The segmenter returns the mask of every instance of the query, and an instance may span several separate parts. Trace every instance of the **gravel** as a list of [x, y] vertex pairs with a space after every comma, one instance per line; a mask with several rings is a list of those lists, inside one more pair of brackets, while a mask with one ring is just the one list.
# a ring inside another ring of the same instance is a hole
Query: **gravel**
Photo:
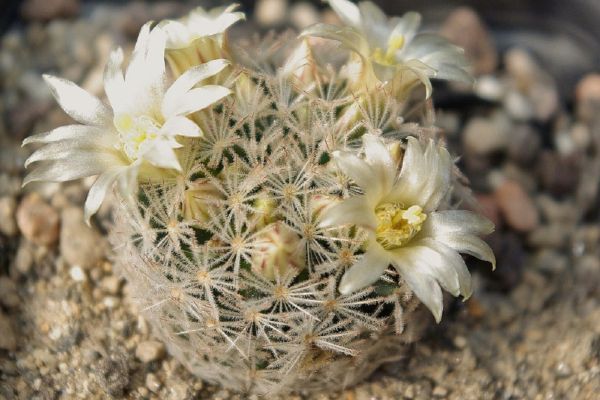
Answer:
[[[474, 275], [474, 295], [466, 302], [451, 302], [441, 324], [432, 327], [422, 340], [413, 345], [405, 360], [385, 365], [367, 381], [340, 393], [325, 392], [290, 396], [291, 400], [478, 399], [595, 399], [600, 390], [600, 238], [598, 186], [600, 171], [600, 100], [597, 75], [584, 76], [571, 99], [557, 99], [554, 82], [527, 52], [519, 48], [498, 54], [483, 23], [471, 12], [465, 31], [482, 33], [469, 39], [468, 55], [478, 62], [478, 71], [488, 73], [487, 84], [471, 94], [476, 104], [439, 110], [449, 127], [448, 142], [471, 184], [479, 209], [496, 222], [496, 232], [487, 238], [498, 258], [497, 270], [489, 272], [489, 265], [466, 259]], [[109, 398], [156, 399], [243, 399], [248, 398], [196, 379], [165, 352], [134, 305], [127, 286], [113, 269], [103, 233], [108, 214], [103, 212], [95, 228], [84, 224], [81, 211], [89, 181], [66, 185], [42, 185], [20, 192], [25, 152], [19, 146], [23, 136], [69, 122], [35, 83], [39, 73], [49, 71], [97, 89], [100, 70], [95, 66], [117, 42], [129, 49], [140, 15], [154, 17], [178, 11], [158, 3], [150, 5], [96, 5], [75, 19], [54, 19], [46, 24], [30, 23], [12, 29], [0, 39], [0, 85], [3, 89], [0, 106], [0, 238], [0, 399]], [[288, 1], [259, 1], [263, 9], [254, 22], [260, 27], [291, 24], [304, 25], [314, 10], [300, 5], [288, 10]], [[446, 29], [459, 29], [457, 21], [447, 20]], [[495, 60], [504, 60], [505, 69], [494, 70]], [[452, 88], [440, 87], [437, 93], [452, 95]], [[573, 113], [563, 106], [573, 100]], [[280, 8], [267, 9], [270, 2]], [[322, 16], [332, 20], [330, 11]]]

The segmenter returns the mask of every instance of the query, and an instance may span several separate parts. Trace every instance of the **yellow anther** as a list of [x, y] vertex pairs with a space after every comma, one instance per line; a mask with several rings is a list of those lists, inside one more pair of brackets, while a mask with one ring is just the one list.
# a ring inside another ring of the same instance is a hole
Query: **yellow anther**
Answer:
[[375, 211], [378, 224], [376, 230], [376, 239], [384, 248], [390, 250], [398, 248], [404, 245], [420, 231], [427, 217], [420, 206], [414, 205], [406, 209], [397, 204], [387, 203], [377, 207]]
[[389, 38], [388, 42], [387, 47], [384, 54], [383, 49], [379, 48], [375, 48], [372, 54], [372, 58], [378, 63], [390, 66], [396, 64], [396, 52], [404, 47], [405, 39], [403, 35], [396, 35]]

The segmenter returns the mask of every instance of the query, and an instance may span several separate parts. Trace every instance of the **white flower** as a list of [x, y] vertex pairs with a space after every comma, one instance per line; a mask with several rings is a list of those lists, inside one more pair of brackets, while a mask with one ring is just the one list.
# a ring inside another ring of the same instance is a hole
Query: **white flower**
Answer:
[[347, 0], [327, 0], [346, 26], [342, 27], [324, 24], [317, 24], [304, 31], [303, 35], [317, 36], [338, 41], [356, 55], [348, 67], [351, 79], [358, 85], [366, 85], [370, 88], [380, 83], [390, 84], [396, 94], [402, 96], [420, 80], [425, 86], [427, 98], [432, 93], [430, 78], [444, 79], [471, 83], [472, 79], [466, 69], [467, 63], [462, 50], [438, 35], [430, 34], [416, 34], [421, 22], [420, 14], [411, 11], [400, 17], [388, 18], [373, 2], [362, 2], [356, 5]]
[[455, 296], [469, 297], [472, 291], [470, 275], [459, 252], [470, 254], [495, 265], [495, 258], [489, 246], [475, 235], [487, 234], [493, 232], [493, 224], [486, 219], [468, 211], [452, 210], [436, 211], [449, 189], [450, 185], [452, 162], [446, 149], [430, 140], [425, 149], [414, 137], [409, 137], [400, 172], [398, 174], [395, 162], [382, 140], [372, 135], [363, 135], [365, 159], [350, 152], [335, 152], [334, 157], [340, 169], [362, 188], [364, 194], [348, 198], [326, 211], [320, 224], [324, 227], [351, 224], [365, 228], [369, 233], [365, 253], [360, 260], [347, 271], [340, 282], [339, 291], [344, 294], [354, 292], [377, 281], [390, 264], [395, 267], [420, 300], [429, 308], [439, 323], [442, 313], [442, 296], [440, 286]]
[[177, 136], [199, 137], [202, 133], [199, 127], [185, 116], [214, 104], [229, 94], [230, 90], [221, 86], [211, 85], [193, 88], [198, 82], [219, 72], [229, 64], [224, 60], [216, 60], [189, 70], [178, 79], [167, 89], [164, 56], [165, 35], [160, 28], [151, 29], [148, 23], [141, 30], [129, 65], [124, 76], [121, 68], [123, 54], [121, 49], [114, 50], [105, 69], [104, 84], [110, 107], [72, 82], [48, 75], [43, 76], [61, 107], [79, 124], [63, 126], [48, 132], [27, 138], [23, 143], [41, 143], [45, 145], [30, 156], [25, 165], [36, 163], [36, 167], [26, 176], [24, 184], [34, 181], [66, 181], [94, 175], [99, 175], [89, 192], [85, 206], [86, 221], [97, 211], [111, 185], [118, 180], [122, 189], [130, 191], [135, 188], [137, 177], [151, 178], [162, 170], [182, 170], [174, 150], [182, 146], [176, 141]]
[[214, 59], [231, 59], [227, 41], [226, 30], [238, 21], [245, 19], [245, 13], [233, 11], [239, 6], [234, 4], [224, 8], [215, 8], [207, 11], [200, 7], [193, 10], [185, 17], [178, 20], [163, 20], [159, 25], [164, 31], [167, 36], [166, 47], [166, 57], [172, 70], [177, 77], [189, 68]]

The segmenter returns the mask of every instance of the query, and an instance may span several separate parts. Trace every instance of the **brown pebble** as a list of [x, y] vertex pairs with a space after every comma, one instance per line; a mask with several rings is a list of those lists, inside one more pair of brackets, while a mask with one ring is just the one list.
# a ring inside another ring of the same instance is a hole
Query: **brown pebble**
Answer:
[[61, 252], [64, 258], [69, 265], [73, 266], [77, 265], [85, 269], [91, 268], [97, 265], [103, 259], [106, 248], [106, 244], [104, 238], [98, 233], [96, 229], [90, 227], [85, 224], [82, 210], [78, 207], [66, 207], [62, 213], [62, 225], [60, 247]]
[[470, 60], [474, 68], [475, 74], [483, 74], [492, 73], [495, 69], [498, 61], [498, 57], [495, 45], [487, 29], [477, 13], [473, 9], [466, 7], [461, 7], [454, 10], [446, 19], [441, 30], [442, 35], [446, 37], [451, 41], [464, 49], [468, 59]]
[[530, 232], [538, 226], [539, 222], [539, 218], [538, 211], [530, 197], [516, 181], [506, 180], [496, 188], [494, 195], [504, 219], [509, 226], [515, 230], [521, 232]]
[[597, 116], [597, 113], [600, 109], [600, 74], [589, 74], [582, 78], [576, 86], [575, 94], [577, 105], [577, 113], [580, 118], [586, 121], [591, 120]]
[[15, 334], [14, 329], [11, 322], [9, 318], [0, 311], [0, 349], [11, 351], [15, 351], [17, 346], [17, 340]]
[[136, 348], [135, 353], [136, 357], [142, 362], [147, 363], [157, 360], [163, 357], [165, 353], [164, 345], [160, 342], [151, 340], [139, 343]]
[[0, 233], [1, 233], [7, 236], [15, 236], [18, 232], [17, 225], [15, 219], [15, 213], [17, 206], [15, 198], [11, 196], [2, 196], [0, 199]]
[[23, 235], [30, 241], [39, 245], [52, 245], [58, 240], [59, 232], [59, 216], [55, 209], [45, 202], [38, 193], [33, 193], [26, 196], [21, 202], [17, 210], [17, 224]]

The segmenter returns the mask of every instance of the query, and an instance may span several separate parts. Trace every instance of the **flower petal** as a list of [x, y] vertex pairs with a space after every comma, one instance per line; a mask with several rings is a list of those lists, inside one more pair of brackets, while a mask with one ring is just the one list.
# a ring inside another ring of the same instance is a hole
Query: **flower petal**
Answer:
[[111, 104], [114, 114], [119, 114], [128, 111], [127, 102], [129, 98], [122, 70], [123, 57], [123, 52], [121, 48], [115, 49], [110, 55], [104, 71], [104, 89], [110, 104]]
[[494, 232], [494, 225], [491, 221], [484, 217], [472, 212], [464, 210], [446, 210], [430, 213], [421, 230], [418, 235], [431, 236], [435, 238], [444, 235], [471, 234], [472, 235], [486, 235]]
[[347, 0], [327, 0], [331, 7], [344, 23], [351, 26], [357, 27], [361, 27], [361, 15], [359, 9], [356, 5], [351, 2]]
[[462, 295], [465, 300], [471, 296], [472, 292], [472, 281], [470, 273], [463, 259], [457, 251], [457, 250], [436, 239], [429, 238], [418, 242], [418, 243], [426, 245], [440, 254], [445, 261], [446, 265], [442, 267], [452, 269], [457, 273], [460, 295]]
[[489, 245], [484, 241], [476, 236], [467, 234], [449, 234], [447, 235], [440, 235], [436, 236], [435, 240], [440, 242], [454, 250], [461, 253], [465, 253], [480, 259], [492, 263], [492, 269], [495, 269], [496, 263], [495, 255]]
[[102, 126], [110, 124], [112, 120], [112, 114], [109, 108], [97, 98], [86, 91], [71, 81], [49, 75], [43, 75], [44, 79], [49, 86], [54, 96], [59, 104], [68, 115], [78, 122], [89, 125]]
[[424, 153], [420, 143], [416, 138], [409, 136], [406, 150], [403, 158], [402, 165], [397, 181], [392, 190], [387, 200], [393, 202], [404, 204], [405, 206], [416, 205], [423, 206], [418, 202], [420, 190], [429, 172], [426, 168]]
[[159, 168], [174, 169], [178, 171], [183, 171], [174, 150], [170, 142], [162, 140], [156, 140], [150, 148], [143, 153], [142, 157], [151, 164]]
[[430, 246], [431, 243], [425, 240], [421, 240], [391, 252], [394, 254], [394, 262], [411, 264], [417, 268], [413, 273], [425, 274], [436, 280], [443, 288], [454, 296], [461, 294], [458, 274], [456, 270], [448, 265], [448, 260], [440, 253]]
[[177, 104], [179, 98], [186, 95], [198, 82], [215, 75], [221, 71], [230, 64], [228, 60], [220, 59], [208, 62], [192, 68], [188, 70], [177, 79], [165, 93], [162, 106], [163, 115], [167, 118], [171, 118], [176, 110], [169, 104]]
[[23, 142], [23, 146], [33, 143], [48, 143], [66, 140], [72, 140], [85, 139], [91, 137], [101, 142], [105, 141], [107, 136], [112, 136], [105, 133], [107, 131], [99, 127], [84, 125], [65, 125], [52, 130], [51, 131], [38, 134], [27, 137]]
[[441, 146], [430, 140], [426, 149], [425, 154], [426, 171], [430, 174], [425, 178], [425, 183], [421, 189], [419, 195], [418, 203], [422, 205], [423, 209], [427, 212], [436, 210], [442, 200], [450, 188], [452, 167], [452, 161], [447, 150]]
[[163, 103], [163, 113], [170, 116], [185, 115], [201, 110], [216, 103], [233, 92], [230, 90], [222, 86], [214, 85], [207, 85], [189, 91], [183, 96], [168, 103]]
[[97, 212], [105, 197], [107, 192], [115, 181], [118, 175], [124, 171], [125, 167], [119, 168], [112, 168], [99, 175], [99, 176], [91, 187], [85, 202], [84, 209], [84, 216], [86, 224], [90, 225], [90, 218]]
[[300, 37], [313, 36], [320, 37], [340, 42], [342, 46], [356, 53], [366, 61], [366, 58], [369, 57], [369, 46], [364, 35], [363, 35], [353, 27], [341, 27], [322, 23], [318, 23], [305, 29], [301, 34]]
[[[332, 155], [341, 171], [347, 175], [360, 187], [364, 190], [368, 188], [376, 189], [377, 194], [381, 192], [381, 187], [374, 188], [374, 174], [370, 165], [364, 160], [363, 160], [353, 153], [344, 151], [334, 151]], [[380, 179], [376, 181], [379, 186], [382, 183]]]
[[389, 259], [385, 251], [380, 245], [373, 241], [369, 245], [367, 251], [362, 258], [346, 271], [341, 280], [338, 288], [339, 292], [345, 295], [350, 294], [364, 288], [377, 281], [383, 274], [390, 263]]
[[430, 276], [419, 271], [420, 265], [413, 264], [402, 258], [396, 258], [392, 263], [403, 279], [414, 293], [427, 307], [432, 313], [438, 324], [441, 320], [443, 309], [443, 301], [441, 289], [435, 279]]
[[108, 165], [119, 165], [117, 158], [103, 157], [98, 157], [92, 158], [90, 154], [83, 154], [74, 156], [64, 160], [52, 161], [42, 161], [24, 178], [23, 187], [31, 182], [38, 181], [63, 182], [100, 174], [107, 169]]
[[162, 127], [160, 131], [160, 135], [167, 136], [173, 136], [177, 135], [189, 137], [202, 137], [202, 132], [199, 126], [189, 119], [185, 117], [181, 116], [176, 116], [168, 119]]
[[396, 166], [391, 156], [389, 151], [383, 142], [382, 139], [374, 135], [366, 134], [361, 138], [363, 139], [365, 154], [365, 159], [372, 169], [374, 173], [371, 179], [380, 179], [381, 191], [384, 194], [390, 191], [391, 188], [397, 173]]
[[373, 211], [373, 207], [370, 206], [365, 196], [356, 196], [344, 200], [341, 202], [325, 209], [322, 214], [319, 226], [323, 228], [351, 224], [374, 230], [377, 225], [377, 221]]

